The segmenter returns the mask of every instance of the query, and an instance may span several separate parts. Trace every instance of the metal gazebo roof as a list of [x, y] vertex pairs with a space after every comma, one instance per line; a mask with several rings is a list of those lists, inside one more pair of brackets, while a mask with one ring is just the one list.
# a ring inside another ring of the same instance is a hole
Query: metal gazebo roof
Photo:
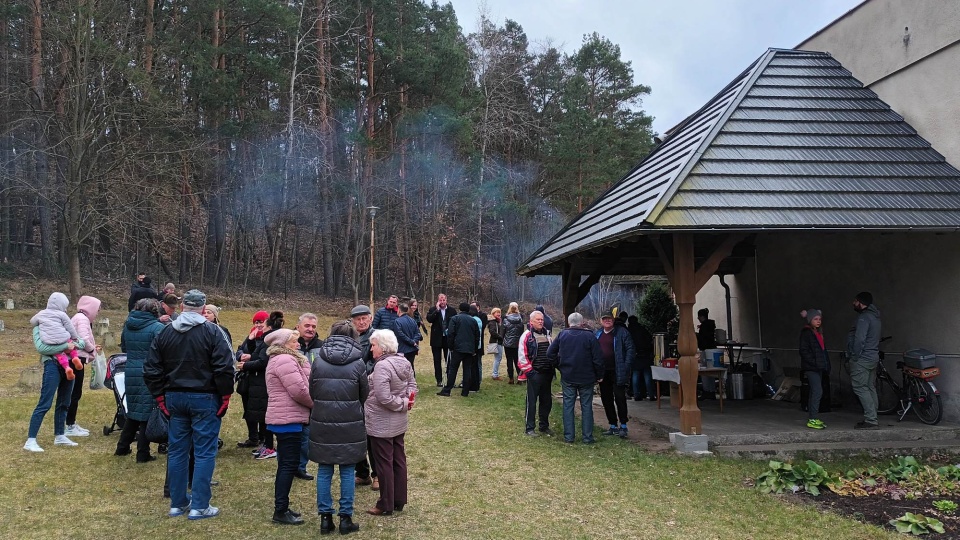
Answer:
[[[753, 232], [764, 230], [909, 230], [956, 231], [960, 226], [960, 173], [901, 117], [827, 53], [771, 48], [702, 108], [668, 133], [665, 139], [644, 160], [548, 241], [517, 270], [520, 275], [560, 274], [564, 263], [575, 265], [578, 274], [663, 274], [657, 254], [644, 237], [683, 231], [702, 233]], [[719, 273], [736, 272], [753, 247], [742, 242], [721, 265]], [[722, 239], [697, 234], [695, 252], [708, 254]]]

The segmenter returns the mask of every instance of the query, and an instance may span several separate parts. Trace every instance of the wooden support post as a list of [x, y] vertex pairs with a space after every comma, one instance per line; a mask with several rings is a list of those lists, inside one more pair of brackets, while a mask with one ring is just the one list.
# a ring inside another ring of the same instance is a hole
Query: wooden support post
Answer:
[[689, 233], [678, 233], [673, 235], [674, 260], [672, 285], [679, 309], [680, 321], [678, 338], [679, 364], [682, 392], [682, 405], [680, 409], [680, 418], [681, 432], [685, 434], [702, 434], [702, 425], [701, 412], [697, 405], [696, 388], [698, 376], [697, 345], [693, 319], [693, 310], [697, 290], [696, 286], [693, 236]]
[[579, 290], [580, 274], [574, 274], [572, 263], [566, 262], [563, 264], [562, 277], [562, 292], [563, 326], [565, 326], [566, 317], [570, 314], [574, 312], [581, 299], [579, 296]]

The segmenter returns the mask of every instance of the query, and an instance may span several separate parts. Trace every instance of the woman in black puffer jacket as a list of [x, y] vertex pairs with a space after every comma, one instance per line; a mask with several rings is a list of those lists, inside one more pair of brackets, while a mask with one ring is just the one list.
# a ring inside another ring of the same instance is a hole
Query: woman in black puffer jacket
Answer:
[[149, 444], [145, 435], [146, 424], [156, 404], [154, 399], [143, 380], [143, 366], [154, 337], [164, 329], [164, 324], [159, 321], [160, 305], [157, 300], [150, 298], [137, 300], [133, 310], [129, 314], [122, 331], [120, 349], [128, 355], [124, 368], [125, 386], [125, 398], [127, 406], [126, 421], [118, 441], [115, 455], [120, 456], [131, 454], [130, 446], [135, 437], [137, 442], [136, 462], [143, 463], [157, 459], [150, 455]]
[[829, 375], [831, 367], [822, 332], [822, 316], [820, 311], [816, 309], [809, 309], [800, 314], [805, 318], [807, 323], [801, 331], [799, 342], [799, 351], [801, 359], [801, 369], [806, 376], [809, 383], [808, 418], [807, 427], [813, 429], [822, 429], [826, 426], [818, 419], [821, 399], [825, 394], [829, 396]]
[[503, 344], [505, 355], [507, 358], [507, 367], [509, 379], [509, 384], [514, 384], [514, 371], [516, 370], [518, 377], [520, 374], [518, 363], [518, 356], [520, 343], [520, 339], [525, 329], [522, 317], [519, 312], [519, 308], [517, 302], [512, 302], [509, 306], [507, 314], [502, 323]]
[[[283, 327], [284, 320], [282, 311], [273, 311], [266, 320], [262, 335], [255, 336], [256, 328], [240, 347], [241, 358], [238, 367], [246, 381], [241, 381], [245, 391], [241, 394], [243, 398], [244, 410], [243, 418], [247, 423], [249, 434], [256, 433], [260, 444], [253, 454], [256, 459], [268, 459], [276, 457], [273, 434], [266, 427], [266, 414], [268, 397], [265, 374], [269, 358], [264, 338], [270, 333]], [[248, 445], [251, 438], [237, 446]], [[250, 355], [245, 361], [245, 355]]]
[[367, 442], [363, 406], [369, 391], [368, 380], [362, 350], [357, 340], [358, 334], [349, 321], [341, 321], [332, 325], [330, 335], [322, 344], [311, 371], [310, 380], [310, 392], [314, 405], [311, 413], [309, 453], [310, 460], [318, 463], [317, 486], [318, 511], [321, 516], [321, 534], [333, 532], [333, 500], [331, 494], [331, 485], [334, 465], [339, 466], [341, 484], [340, 505], [340, 533], [345, 535], [360, 528], [352, 523], [355, 465], [366, 458]]

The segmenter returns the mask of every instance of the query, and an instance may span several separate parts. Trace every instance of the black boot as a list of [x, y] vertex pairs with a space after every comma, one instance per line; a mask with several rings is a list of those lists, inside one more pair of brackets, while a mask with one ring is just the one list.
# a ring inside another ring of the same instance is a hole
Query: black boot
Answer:
[[352, 515], [340, 515], [339, 531], [341, 535], [352, 533], [358, 531], [360, 528], [359, 524], [352, 523]]
[[333, 523], [333, 514], [320, 514], [320, 534], [329, 534], [333, 532], [336, 528]]
[[333, 514], [329, 513], [324, 513], [326, 514], [321, 514], [320, 530], [320, 534], [323, 535], [330, 534], [335, 530], [335, 526], [333, 520]]

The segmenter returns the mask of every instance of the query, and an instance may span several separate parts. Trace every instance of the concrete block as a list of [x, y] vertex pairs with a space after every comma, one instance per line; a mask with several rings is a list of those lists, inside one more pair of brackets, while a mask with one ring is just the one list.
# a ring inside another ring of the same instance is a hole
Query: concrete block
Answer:
[[13, 299], [6, 299], [5, 306], [6, 310], [12, 310], [16, 307], [15, 306]]
[[670, 440], [679, 453], [685, 453], [704, 452], [708, 450], [708, 437], [705, 435], [688, 435], [678, 432], [670, 433]]

